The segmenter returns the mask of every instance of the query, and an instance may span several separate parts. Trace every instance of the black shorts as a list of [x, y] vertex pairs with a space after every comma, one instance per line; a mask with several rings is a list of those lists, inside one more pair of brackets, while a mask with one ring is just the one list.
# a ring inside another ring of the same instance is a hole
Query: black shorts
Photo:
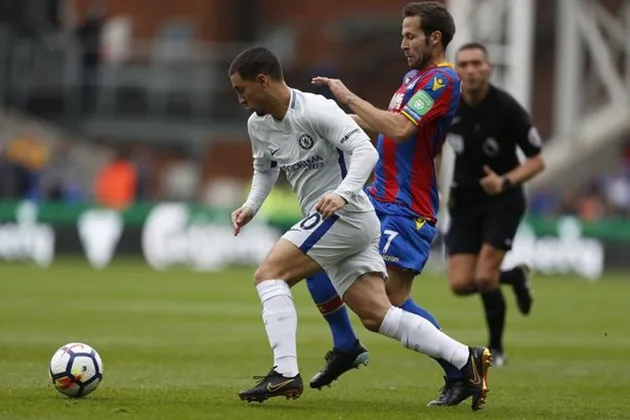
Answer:
[[525, 212], [525, 201], [522, 195], [512, 194], [509, 196], [478, 200], [470, 200], [463, 197], [451, 196], [452, 203], [449, 207], [451, 222], [446, 238], [446, 242], [449, 255], [467, 253], [478, 254], [483, 243], [507, 252], [511, 249], [514, 237]]

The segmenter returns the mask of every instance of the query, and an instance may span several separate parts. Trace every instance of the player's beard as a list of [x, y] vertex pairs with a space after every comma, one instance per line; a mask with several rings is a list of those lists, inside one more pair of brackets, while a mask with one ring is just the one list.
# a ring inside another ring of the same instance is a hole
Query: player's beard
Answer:
[[415, 66], [412, 66], [412, 69], [421, 70], [423, 70], [428, 65], [430, 61], [432, 56], [430, 51], [428, 38], [425, 41], [425, 48], [422, 54], [420, 54], [417, 62]]
[[414, 69], [419, 70], [423, 70], [428, 64], [430, 59], [430, 55], [422, 55], [422, 56], [419, 60], [417, 65], [414, 68]]

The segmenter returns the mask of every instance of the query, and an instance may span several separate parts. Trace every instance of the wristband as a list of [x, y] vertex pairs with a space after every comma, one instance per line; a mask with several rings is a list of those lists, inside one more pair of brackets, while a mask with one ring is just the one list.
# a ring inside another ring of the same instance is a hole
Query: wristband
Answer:
[[508, 177], [505, 177], [503, 178], [502, 191], [507, 191], [513, 189], [515, 185], [514, 184]]

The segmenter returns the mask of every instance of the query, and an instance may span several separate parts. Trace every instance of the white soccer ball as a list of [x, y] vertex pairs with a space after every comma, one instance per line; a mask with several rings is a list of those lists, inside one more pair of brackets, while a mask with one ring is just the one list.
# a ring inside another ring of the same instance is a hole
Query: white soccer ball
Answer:
[[63, 394], [72, 397], [83, 397], [93, 392], [101, 382], [103, 374], [103, 364], [100, 356], [93, 348], [86, 344], [80, 343], [69, 343], [58, 349], [54, 354], [50, 362], [49, 371], [51, 379], [56, 389]]

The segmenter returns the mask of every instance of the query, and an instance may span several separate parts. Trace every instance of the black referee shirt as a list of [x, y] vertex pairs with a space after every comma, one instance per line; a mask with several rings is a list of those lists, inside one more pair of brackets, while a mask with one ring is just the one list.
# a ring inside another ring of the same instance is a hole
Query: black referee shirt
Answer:
[[[483, 168], [485, 164], [499, 175], [510, 172], [520, 164], [515, 148], [519, 146], [527, 157], [532, 157], [540, 153], [542, 144], [540, 137], [528, 114], [518, 102], [508, 93], [490, 84], [488, 95], [472, 108], [462, 100], [449, 130], [447, 140], [456, 153], [453, 186], [462, 192], [486, 194], [478, 183], [485, 175]], [[511, 191], [515, 191], [523, 191], [520, 187]]]

